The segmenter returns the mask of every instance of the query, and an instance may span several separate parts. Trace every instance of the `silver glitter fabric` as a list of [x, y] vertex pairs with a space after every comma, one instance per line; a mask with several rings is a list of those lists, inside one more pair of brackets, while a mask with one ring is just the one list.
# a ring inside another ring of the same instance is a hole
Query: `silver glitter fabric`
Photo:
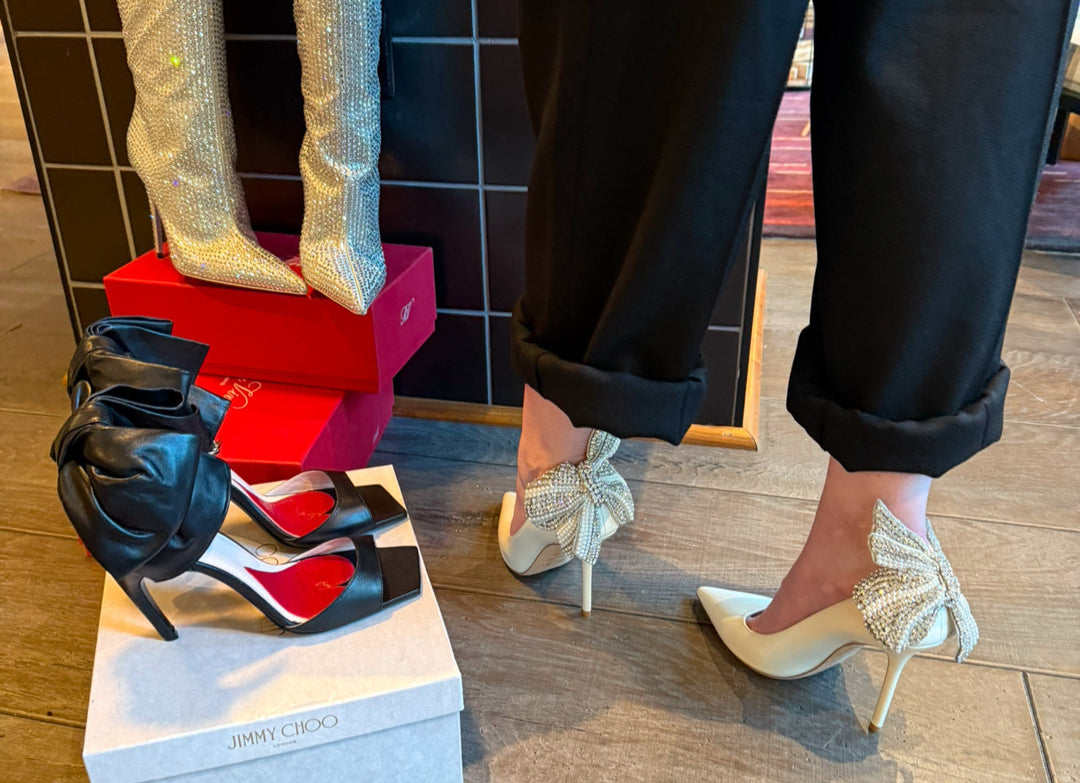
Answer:
[[620, 526], [632, 521], [634, 513], [633, 499], [625, 481], [611, 465], [609, 461], [620, 445], [620, 440], [611, 434], [595, 429], [589, 439], [585, 459], [576, 465], [565, 462], [548, 471], [525, 487], [524, 505], [527, 521], [542, 529], [556, 532], [563, 553], [594, 565], [599, 556], [606, 509]]
[[380, 88], [378, 70], [381, 5], [379, 0], [294, 0], [294, 11], [297, 28], [307, 131], [301, 148], [300, 164], [305, 196], [305, 212], [300, 250], [303, 275], [312, 287], [353, 312], [364, 314], [385, 283], [386, 274], [379, 229], [379, 177], [377, 168], [381, 142], [380, 119]]
[[241, 185], [235, 170], [236, 148], [227, 92], [221, 0], [118, 0], [123, 32], [136, 93], [135, 107], [128, 132], [128, 155], [162, 217], [173, 265], [184, 275], [225, 284], [293, 294], [306, 294], [306, 284], [283, 263], [257, 245], [250, 223]]
[[872, 530], [869, 541], [872, 556], [879, 569], [855, 585], [853, 596], [872, 634], [885, 648], [898, 652], [921, 642], [929, 632], [940, 609], [946, 606], [957, 630], [959, 647], [956, 660], [963, 661], [978, 641], [978, 629], [967, 601], [960, 591], [960, 585], [928, 521], [926, 525], [927, 540], [923, 540], [894, 517], [882, 502], [875, 504]]

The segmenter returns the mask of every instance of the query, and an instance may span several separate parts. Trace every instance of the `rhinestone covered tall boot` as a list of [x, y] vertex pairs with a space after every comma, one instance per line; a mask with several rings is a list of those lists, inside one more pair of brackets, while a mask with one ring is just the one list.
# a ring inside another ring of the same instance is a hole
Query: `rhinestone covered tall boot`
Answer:
[[795, 679], [813, 675], [839, 663], [863, 647], [882, 649], [889, 657], [885, 677], [869, 729], [877, 732], [885, 721], [900, 673], [913, 655], [939, 647], [955, 636], [958, 645], [957, 662], [965, 659], [978, 640], [978, 629], [954, 572], [927, 520], [925, 541], [908, 529], [879, 500], [875, 506], [869, 545], [877, 570], [856, 584], [852, 597], [820, 611], [782, 631], [763, 635], [750, 629], [747, 621], [770, 605], [770, 597], [712, 587], [699, 587], [698, 596], [721, 640], [747, 667], [769, 678]]
[[222, 284], [300, 295], [307, 293], [305, 282], [272, 254], [259, 247], [252, 230], [239, 178], [235, 170], [236, 147], [227, 91], [221, 0], [118, 0], [123, 32], [136, 93], [135, 107], [128, 132], [128, 156], [147, 189], [168, 240], [171, 262], [181, 274]]
[[381, 6], [379, 0], [295, 0], [294, 7], [298, 38], [307, 131], [301, 148], [300, 165], [306, 201], [300, 249], [300, 260], [305, 279], [316, 290], [350, 310], [363, 315], [385, 283], [386, 275], [379, 228], [380, 90], [378, 71]]
[[581, 560], [582, 578], [582, 613], [589, 616], [592, 605], [592, 567], [598, 560], [601, 544], [634, 518], [634, 504], [627, 483], [609, 462], [621, 441], [609, 433], [594, 429], [589, 437], [585, 458], [577, 464], [565, 462], [549, 470], [525, 486], [525, 522], [514, 534], [510, 533], [517, 494], [510, 492], [504, 494], [498, 528], [498, 537], [502, 558], [511, 571], [522, 576], [529, 576], [559, 567], [575, 559]]

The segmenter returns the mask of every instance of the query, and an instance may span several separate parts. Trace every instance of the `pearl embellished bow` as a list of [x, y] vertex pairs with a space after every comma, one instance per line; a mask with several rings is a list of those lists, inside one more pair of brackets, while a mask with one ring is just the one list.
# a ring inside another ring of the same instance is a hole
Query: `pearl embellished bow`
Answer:
[[620, 526], [632, 520], [634, 512], [633, 500], [626, 482], [608, 462], [620, 445], [620, 440], [611, 434], [595, 429], [589, 439], [585, 459], [575, 465], [565, 462], [546, 472], [525, 488], [524, 507], [528, 521], [542, 529], [556, 532], [563, 553], [591, 564], [597, 562], [606, 517], [609, 513]]
[[979, 633], [966, 598], [961, 594], [959, 582], [927, 520], [925, 541], [901, 523], [880, 500], [875, 504], [873, 526], [869, 539], [872, 558], [880, 568], [855, 586], [854, 597], [870, 631], [886, 648], [898, 652], [921, 642], [930, 631], [941, 607], [947, 608], [957, 632], [959, 647], [956, 660], [962, 662], [978, 641]]

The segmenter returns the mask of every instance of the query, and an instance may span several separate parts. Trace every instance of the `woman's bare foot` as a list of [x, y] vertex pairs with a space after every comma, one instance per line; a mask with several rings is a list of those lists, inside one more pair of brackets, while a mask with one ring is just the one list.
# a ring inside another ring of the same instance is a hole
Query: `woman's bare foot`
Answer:
[[524, 501], [524, 486], [549, 469], [563, 462], [578, 463], [584, 458], [591, 429], [574, 427], [568, 417], [554, 404], [544, 398], [530, 386], [526, 385], [522, 413], [522, 429], [517, 458], [516, 504], [510, 530], [512, 536], [525, 522]]
[[749, 621], [751, 629], [760, 633], [774, 633], [785, 629], [818, 611], [850, 597], [856, 583], [875, 569], [867, 543], [872, 523], [872, 509], [879, 498], [901, 522], [925, 539], [925, 514], [931, 479], [924, 475], [877, 472], [848, 472], [835, 460], [830, 458], [826, 479], [810, 534], [800, 554], [784, 579], [772, 602], [761, 614]]

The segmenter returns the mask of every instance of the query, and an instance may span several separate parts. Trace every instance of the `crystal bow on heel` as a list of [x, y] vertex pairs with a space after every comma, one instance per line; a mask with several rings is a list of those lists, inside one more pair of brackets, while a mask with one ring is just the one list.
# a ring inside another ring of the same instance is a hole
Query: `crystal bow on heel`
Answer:
[[575, 465], [564, 461], [525, 486], [525, 522], [514, 534], [510, 533], [516, 497], [512, 491], [504, 494], [499, 522], [498, 535], [501, 554], [509, 569], [520, 576], [530, 576], [559, 567], [577, 558], [582, 563], [582, 613], [587, 616], [592, 608], [592, 567], [598, 560], [601, 544], [622, 526], [632, 521], [634, 513], [633, 499], [625, 481], [609, 463], [621, 441], [607, 432], [593, 430], [589, 437], [585, 459]]
[[744, 665], [760, 674], [777, 679], [796, 679], [812, 675], [835, 665], [864, 647], [882, 649], [888, 656], [887, 672], [868, 729], [878, 731], [885, 721], [899, 677], [910, 658], [919, 652], [929, 651], [956, 637], [958, 645], [957, 662], [963, 661], [978, 641], [978, 629], [955, 574], [927, 520], [925, 541], [898, 521], [880, 500], [873, 510], [873, 527], [868, 541], [877, 570], [856, 585], [852, 597], [822, 610], [784, 630], [767, 635], [752, 631], [746, 621], [764, 610], [772, 600], [765, 596], [711, 587], [700, 587], [697, 595], [723, 642]]

